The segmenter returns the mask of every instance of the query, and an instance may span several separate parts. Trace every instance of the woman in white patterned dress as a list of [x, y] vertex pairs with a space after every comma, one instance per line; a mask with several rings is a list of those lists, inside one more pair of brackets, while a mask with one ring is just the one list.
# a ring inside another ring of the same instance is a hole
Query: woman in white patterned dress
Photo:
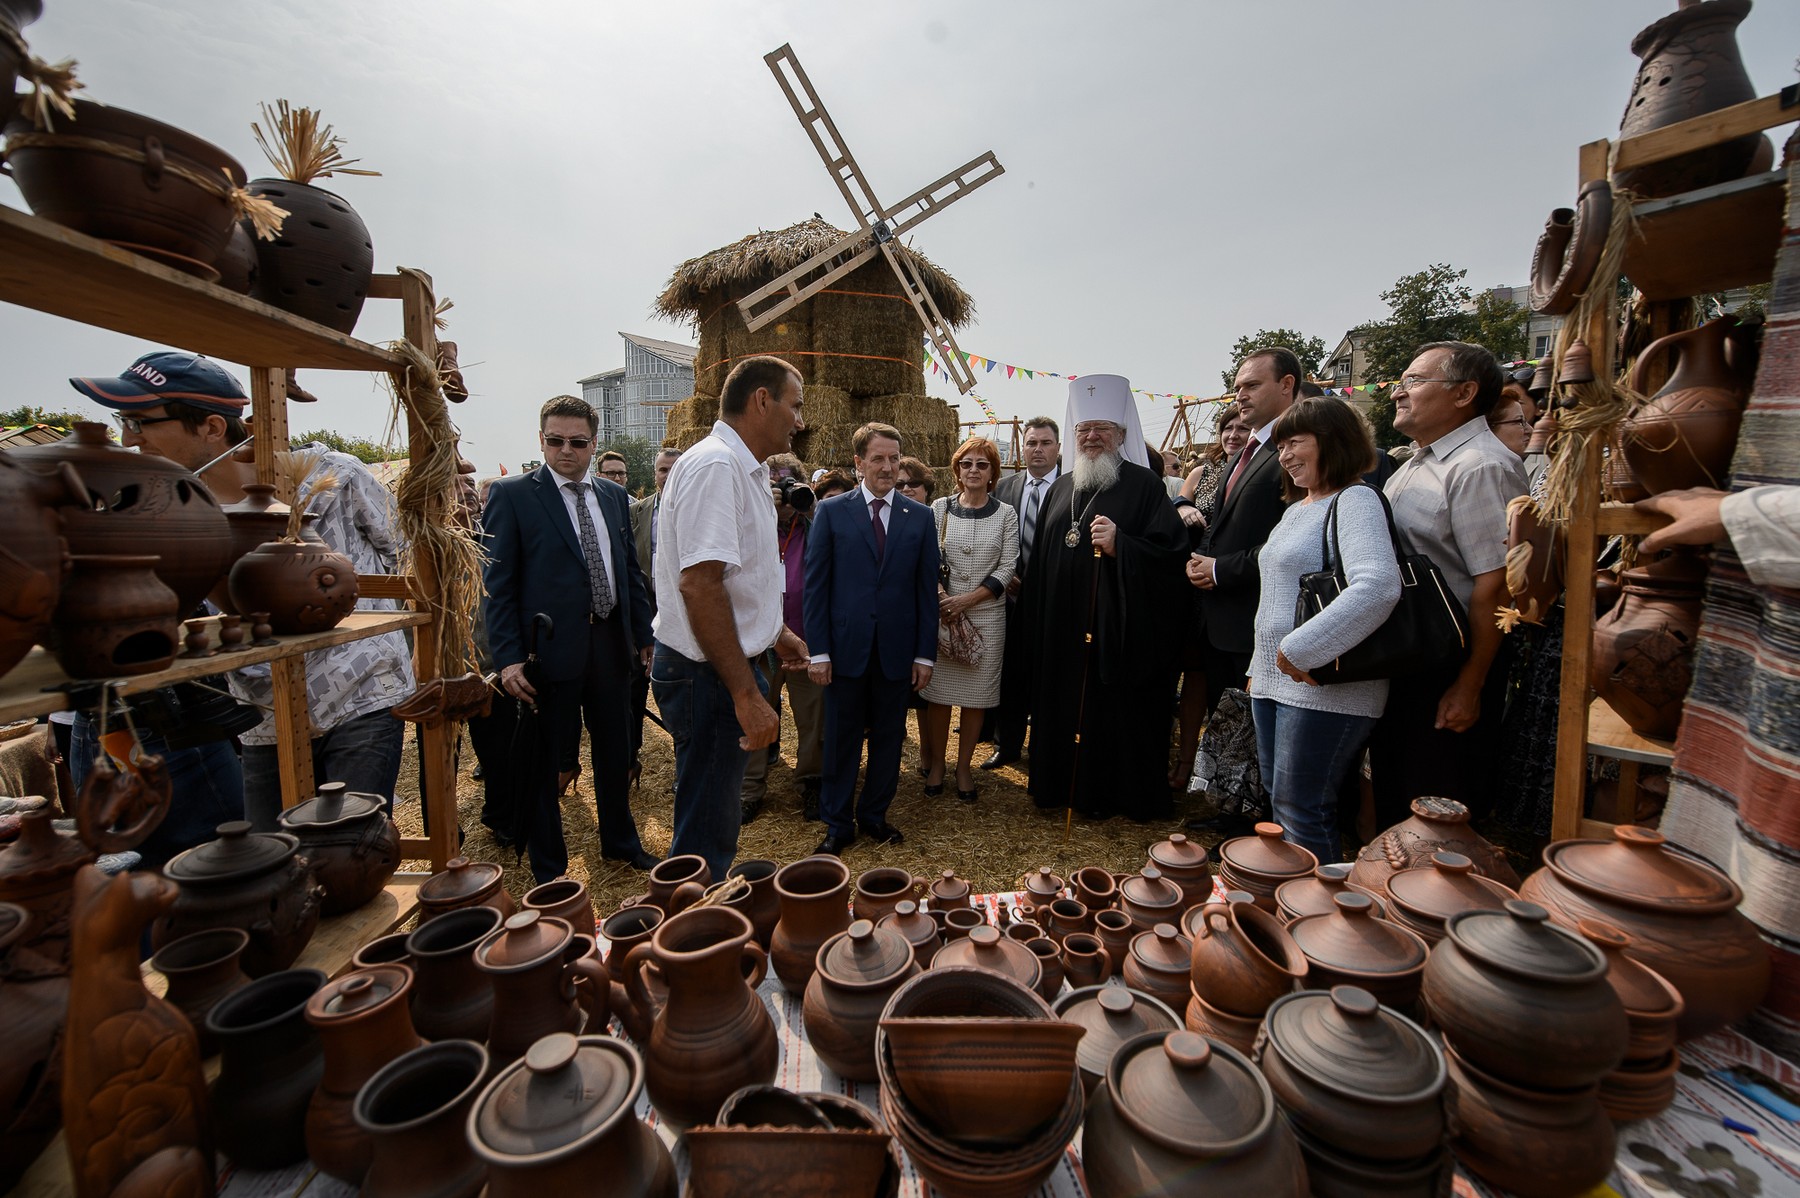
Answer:
[[959, 798], [970, 803], [978, 797], [970, 764], [985, 710], [998, 704], [1005, 632], [1004, 591], [1015, 570], [1018, 554], [1018, 517], [1014, 509], [993, 496], [1001, 465], [997, 450], [989, 439], [971, 436], [952, 456], [951, 471], [958, 490], [932, 504], [940, 541], [941, 562], [948, 570], [948, 586], [940, 586], [940, 615], [945, 622], [964, 614], [981, 635], [982, 650], [977, 664], [969, 665], [950, 659], [941, 640], [936, 668], [922, 695], [928, 705], [921, 720], [922, 758], [926, 765], [925, 794], [942, 794], [952, 706], [961, 706], [956, 783]]

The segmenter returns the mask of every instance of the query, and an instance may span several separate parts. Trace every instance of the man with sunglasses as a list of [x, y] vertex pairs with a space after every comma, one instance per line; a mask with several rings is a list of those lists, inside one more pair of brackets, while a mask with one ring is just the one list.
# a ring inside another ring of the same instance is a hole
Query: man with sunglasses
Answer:
[[[574, 759], [583, 720], [589, 734], [602, 856], [643, 870], [658, 860], [644, 850], [629, 806], [631, 675], [636, 661], [647, 667], [651, 649], [651, 614], [645, 581], [630, 533], [629, 500], [623, 487], [591, 474], [598, 417], [587, 401], [567, 395], [551, 398], [540, 408], [540, 442], [544, 464], [530, 473], [495, 481], [482, 516], [490, 557], [485, 573], [490, 649], [504, 690], [518, 700], [536, 705], [551, 734], [551, 750], [558, 763]], [[527, 834], [532, 874], [540, 884], [565, 873], [568, 862], [559, 805], [548, 775], [543, 773]], [[524, 670], [536, 614], [548, 614], [552, 629], [535, 637], [538, 671], [535, 686]]]

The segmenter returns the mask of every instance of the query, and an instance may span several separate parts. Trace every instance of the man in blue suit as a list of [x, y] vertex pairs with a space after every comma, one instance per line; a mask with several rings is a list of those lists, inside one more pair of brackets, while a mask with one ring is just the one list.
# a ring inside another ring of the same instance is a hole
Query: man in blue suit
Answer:
[[[893, 490], [903, 449], [901, 435], [893, 426], [873, 422], [858, 429], [853, 438], [855, 464], [864, 481], [857, 490], [820, 502], [807, 540], [803, 615], [810, 654], [809, 678], [825, 688], [825, 762], [819, 809], [828, 831], [816, 852], [837, 855], [855, 840], [858, 827], [882, 843], [899, 843], [903, 835], [885, 820], [897, 786], [909, 695], [929, 683], [937, 653], [939, 556], [931, 510]], [[868, 742], [867, 769], [859, 803], [853, 801], [865, 730]]]
[[[650, 605], [630, 532], [629, 497], [620, 485], [590, 475], [598, 418], [589, 403], [570, 395], [548, 400], [540, 410], [540, 439], [545, 465], [530, 473], [494, 482], [482, 517], [490, 558], [485, 571], [489, 646], [504, 690], [521, 701], [535, 704], [553, 742], [546, 748], [555, 761], [574, 760], [584, 715], [591, 744], [602, 856], [648, 870], [657, 860], [644, 851], [628, 804], [632, 659], [648, 664], [652, 649]], [[533, 875], [540, 884], [565, 873], [569, 859], [550, 771], [533, 771], [542, 782], [527, 835]], [[554, 630], [537, 641], [537, 685], [523, 673], [532, 620], [540, 612], [550, 615]]]

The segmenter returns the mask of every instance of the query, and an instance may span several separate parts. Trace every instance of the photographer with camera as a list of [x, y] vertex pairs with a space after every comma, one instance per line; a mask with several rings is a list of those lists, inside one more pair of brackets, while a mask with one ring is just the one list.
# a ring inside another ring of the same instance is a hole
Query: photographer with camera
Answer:
[[[801, 635], [806, 540], [815, 504], [815, 494], [805, 481], [805, 468], [795, 455], [783, 452], [765, 460], [777, 517], [777, 541], [784, 573], [783, 622], [796, 636]], [[796, 773], [800, 781], [804, 819], [817, 820], [822, 770], [823, 726], [823, 690], [801, 671], [782, 671], [772, 659], [772, 652], [762, 669], [770, 682], [768, 700], [779, 718], [781, 690], [786, 688], [797, 734]], [[747, 823], [759, 816], [766, 791], [767, 771], [779, 748], [779, 735], [768, 753], [752, 752], [741, 788], [742, 822]]]

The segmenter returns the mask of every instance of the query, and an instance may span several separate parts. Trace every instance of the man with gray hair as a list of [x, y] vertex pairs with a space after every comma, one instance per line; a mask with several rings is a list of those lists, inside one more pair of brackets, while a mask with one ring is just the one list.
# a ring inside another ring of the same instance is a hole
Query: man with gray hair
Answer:
[[1071, 434], [1062, 477], [1051, 487], [1042, 505], [1021, 600], [1036, 667], [1029, 787], [1039, 807], [1069, 807], [1096, 819], [1120, 813], [1141, 820], [1166, 816], [1171, 806], [1167, 776], [1180, 618], [1184, 610], [1182, 564], [1187, 552], [1187, 534], [1148, 458], [1128, 380], [1121, 376], [1089, 375], [1071, 381], [1066, 425]]

